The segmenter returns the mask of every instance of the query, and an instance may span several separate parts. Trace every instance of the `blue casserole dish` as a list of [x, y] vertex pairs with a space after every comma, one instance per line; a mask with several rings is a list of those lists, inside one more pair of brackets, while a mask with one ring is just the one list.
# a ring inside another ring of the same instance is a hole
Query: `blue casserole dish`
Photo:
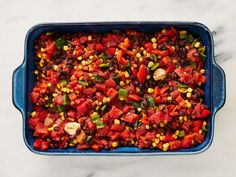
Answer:
[[[13, 72], [13, 102], [16, 108], [22, 113], [23, 121], [23, 135], [26, 146], [33, 152], [46, 155], [157, 155], [194, 154], [202, 152], [209, 148], [212, 142], [214, 133], [214, 118], [217, 111], [224, 105], [226, 96], [225, 81], [225, 72], [215, 63], [213, 38], [211, 32], [205, 25], [194, 22], [106, 22], [104, 23], [62, 23], [40, 24], [33, 27], [29, 30], [25, 38], [24, 55], [24, 62]], [[207, 81], [204, 87], [205, 94], [204, 101], [206, 105], [210, 108], [212, 114], [208, 118], [208, 131], [205, 139], [203, 143], [195, 147], [187, 149], [180, 149], [180, 150], [164, 152], [159, 150], [154, 150], [148, 149], [142, 150], [136, 147], [122, 147], [112, 150], [103, 150], [97, 153], [92, 150], [76, 150], [75, 148], [61, 149], [50, 149], [46, 151], [41, 151], [33, 149], [34, 138], [30, 129], [27, 123], [28, 116], [32, 110], [32, 104], [30, 100], [30, 93], [35, 83], [36, 79], [34, 75], [34, 64], [33, 47], [35, 39], [38, 38], [41, 33], [49, 31], [60, 32], [98, 32], [102, 33], [110, 31], [113, 29], [123, 30], [128, 29], [134, 29], [148, 33], [160, 30], [163, 28], [172, 26], [178, 29], [184, 29], [200, 37], [203, 43], [206, 47], [206, 54], [207, 58], [205, 66]]]

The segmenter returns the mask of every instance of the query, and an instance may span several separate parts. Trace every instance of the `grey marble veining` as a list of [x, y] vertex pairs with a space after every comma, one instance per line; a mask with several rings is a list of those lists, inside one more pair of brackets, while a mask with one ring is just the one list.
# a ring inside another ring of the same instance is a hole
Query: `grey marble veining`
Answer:
[[[70, 0], [66, 1], [60, 0], [42, 0], [38, 1], [26, 0], [16, 1], [0, 0], [0, 20], [1, 24], [0, 31], [0, 52], [1, 50], [0, 79], [1, 86], [0, 93], [0, 109], [1, 113], [0, 134], [1, 145], [0, 148], [0, 177], [43, 177], [62, 177], [66, 176], [73, 177], [137, 177], [156, 176], [167, 177], [171, 176], [180, 177], [196, 177], [200, 176], [209, 177], [219, 177], [223, 176], [227, 177], [231, 177], [235, 176], [235, 167], [236, 155], [235, 151], [236, 141], [235, 135], [236, 123], [236, 96], [235, 92], [236, 58], [235, 60], [236, 36], [235, 32], [236, 26], [236, 12], [233, 0], [218, 1], [212, 0], [167, 0], [163, 1], [155, 0], [121, 0], [117, 1], [101, 0], [94, 1]], [[215, 44], [215, 56], [217, 61], [226, 72], [227, 80], [227, 100], [225, 106], [216, 114], [215, 133], [214, 140], [212, 146], [205, 152], [199, 155], [185, 156], [166, 156], [144, 157], [65, 157], [41, 156], [31, 153], [24, 144], [22, 136], [22, 122], [20, 113], [14, 107], [11, 100], [11, 86], [12, 72], [23, 61], [23, 47], [25, 34], [30, 27], [38, 23], [47, 22], [74, 22], [97, 21], [133, 21], [196, 21], [201, 22], [208, 26], [213, 33]]]

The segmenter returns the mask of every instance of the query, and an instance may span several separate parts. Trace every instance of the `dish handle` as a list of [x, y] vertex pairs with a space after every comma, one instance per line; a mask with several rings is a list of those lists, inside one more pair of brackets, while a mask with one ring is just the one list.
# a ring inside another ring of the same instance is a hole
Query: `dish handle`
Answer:
[[223, 70], [218, 64], [214, 63], [213, 66], [213, 73], [212, 71], [213, 76], [214, 77], [212, 77], [214, 81], [213, 82], [212, 88], [213, 92], [212, 98], [213, 102], [213, 106], [214, 112], [218, 111], [224, 104], [225, 103], [226, 95], [226, 79], [225, 74]]
[[25, 109], [25, 67], [26, 69], [25, 64], [21, 64], [13, 73], [13, 77], [12, 81], [13, 81], [12, 89], [13, 97], [12, 96], [14, 106], [23, 114]]

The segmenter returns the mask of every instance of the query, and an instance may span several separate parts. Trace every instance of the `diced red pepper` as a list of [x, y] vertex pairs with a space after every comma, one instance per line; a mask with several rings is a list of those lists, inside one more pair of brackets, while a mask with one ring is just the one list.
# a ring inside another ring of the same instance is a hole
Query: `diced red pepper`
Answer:
[[124, 121], [131, 123], [135, 123], [135, 122], [138, 118], [140, 116], [132, 112], [128, 112], [124, 118]]
[[137, 74], [137, 76], [139, 83], [144, 83], [146, 79], [147, 71], [147, 69], [145, 65], [143, 64], [141, 64], [139, 68], [139, 70]]
[[107, 93], [108, 97], [109, 95], [110, 100], [112, 100], [117, 96], [118, 92], [118, 91], [112, 88], [110, 88]]
[[128, 99], [136, 101], [140, 101], [141, 99], [142, 98], [135, 94], [128, 94]]
[[112, 108], [109, 113], [110, 117], [115, 118], [113, 119], [118, 119], [123, 113], [123, 111], [114, 106], [112, 106]]

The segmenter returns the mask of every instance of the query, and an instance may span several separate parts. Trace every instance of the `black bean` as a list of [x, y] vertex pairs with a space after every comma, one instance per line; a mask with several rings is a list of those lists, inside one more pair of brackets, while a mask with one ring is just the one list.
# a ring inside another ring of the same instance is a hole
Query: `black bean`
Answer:
[[114, 67], [112, 66], [110, 66], [109, 69], [109, 71], [114, 71]]
[[112, 55], [108, 55], [107, 57], [108, 59], [112, 59], [114, 57]]
[[135, 86], [139, 86], [139, 82], [136, 80], [135, 79], [134, 84]]
[[182, 111], [179, 111], [179, 116], [184, 116], [186, 114]]
[[139, 83], [139, 88], [143, 88], [144, 85], [141, 83]]
[[59, 127], [57, 126], [55, 126], [54, 129], [54, 131], [59, 131]]
[[183, 65], [185, 64], [186, 60], [182, 58], [182, 59], [179, 60], [180, 64]]
[[185, 45], [187, 41], [188, 40], [180, 40], [178, 44], [180, 44], [178, 45], [182, 47], [183, 46], [185, 46]]
[[59, 58], [55, 60], [55, 64], [60, 64], [63, 60], [60, 58]]
[[134, 61], [137, 65], [139, 62], [138, 58], [135, 57], [134, 60]]
[[174, 91], [174, 87], [172, 86], [170, 86], [169, 89], [170, 92]]
[[145, 99], [142, 101], [141, 100], [141, 104], [145, 107], [148, 107], [149, 105], [148, 101]]

